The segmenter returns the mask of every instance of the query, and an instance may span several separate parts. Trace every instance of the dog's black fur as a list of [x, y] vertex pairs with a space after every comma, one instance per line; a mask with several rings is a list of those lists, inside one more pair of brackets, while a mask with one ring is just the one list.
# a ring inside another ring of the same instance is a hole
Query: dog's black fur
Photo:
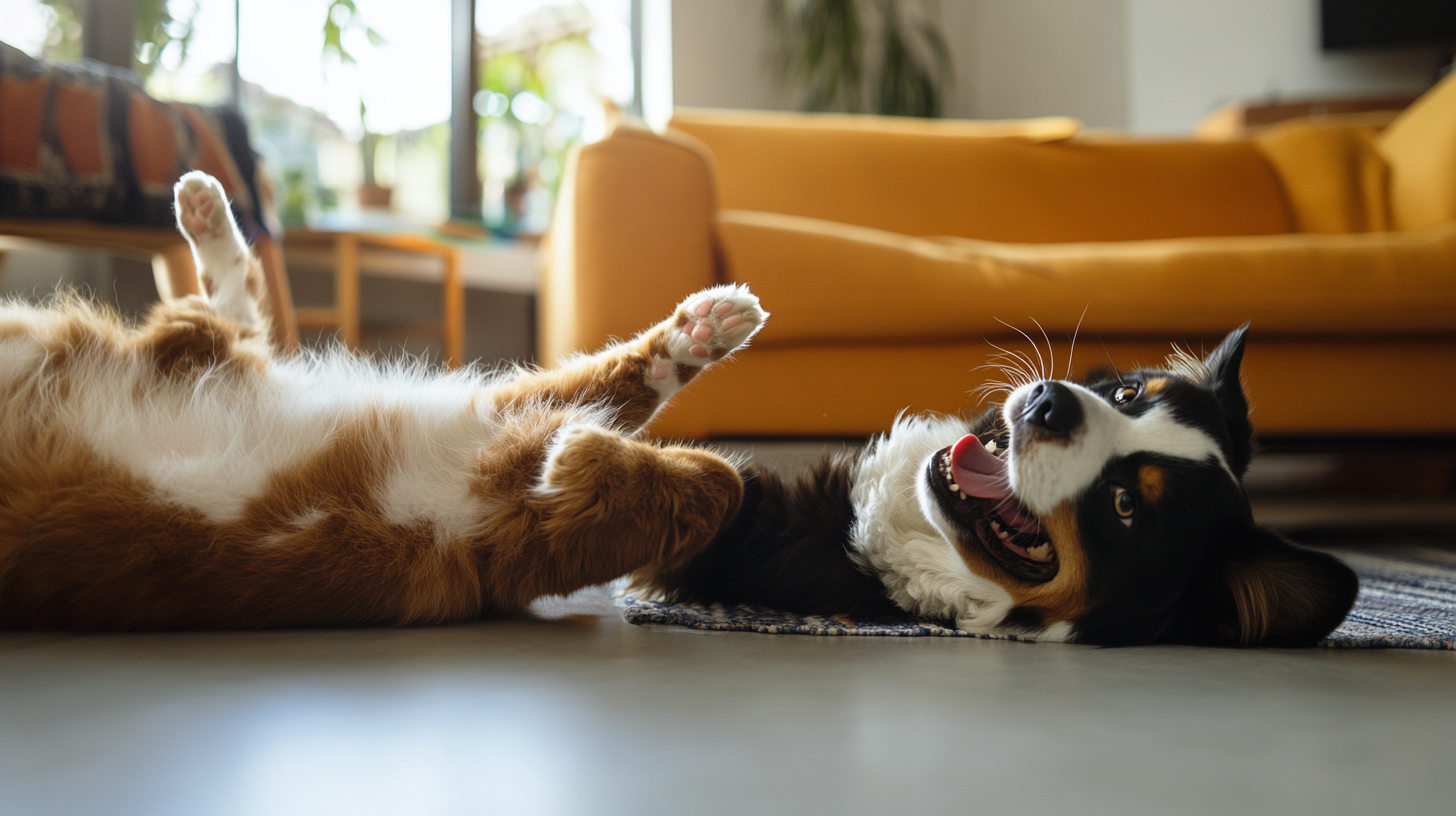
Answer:
[[[792, 612], [880, 622], [936, 618], [968, 628], [1109, 645], [1163, 642], [1214, 645], [1311, 646], [1337, 626], [1352, 606], [1358, 585], [1353, 571], [1329, 555], [1297, 547], [1273, 532], [1255, 525], [1241, 482], [1254, 450], [1248, 407], [1239, 379], [1246, 332], [1240, 328], [1203, 360], [1175, 355], [1164, 369], [1094, 372], [1075, 385], [1048, 382], [1014, 392], [1004, 405], [971, 420], [928, 418], [947, 446], [966, 433], [997, 441], [1022, 468], [1037, 445], [1059, 457], [1077, 446], [1100, 450], [1086, 436], [1143, 433], [1149, 443], [1107, 456], [1091, 480], [1074, 486], [1055, 511], [1043, 515], [1041, 532], [1013, 535], [1023, 555], [997, 545], [984, 520], [997, 518], [989, 502], [968, 498], [944, 480], [950, 448], [901, 466], [920, 470], [921, 512], [939, 517], [943, 537], [975, 579], [966, 590], [1002, 597], [984, 581], [1000, 587], [1012, 600], [990, 618], [978, 602], [939, 607], [903, 589], [921, 567], [888, 567], [865, 550], [905, 546], [866, 534], [866, 516], [883, 512], [854, 503], [856, 480], [868, 478], [869, 459], [893, 449], [896, 433], [910, 433], [917, 425], [900, 426], [859, 453], [828, 456], [803, 475], [788, 481], [754, 467], [745, 468], [745, 501], [736, 519], [692, 562], [672, 572], [637, 575], [638, 583], [666, 601], [754, 604]], [[1023, 553], [1050, 540], [1057, 550], [1051, 562], [1030, 561]], [[1209, 454], [1193, 459], [1173, 452], [1206, 443]], [[1139, 430], [1139, 419], [1162, 424], [1156, 434]], [[1127, 493], [1120, 506], [1132, 517], [1122, 518], [1109, 497]], [[1074, 521], [1054, 524], [1061, 513]]]

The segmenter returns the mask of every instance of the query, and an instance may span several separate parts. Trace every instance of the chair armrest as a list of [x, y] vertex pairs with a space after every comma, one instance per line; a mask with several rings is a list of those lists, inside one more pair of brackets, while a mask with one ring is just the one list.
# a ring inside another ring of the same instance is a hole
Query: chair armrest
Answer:
[[661, 136], [644, 129], [620, 126], [604, 140], [578, 148], [568, 159], [550, 232], [542, 246], [538, 311], [538, 361], [552, 365], [570, 353], [596, 349], [611, 338], [626, 338], [666, 317], [681, 298], [721, 280], [715, 217], [717, 206], [713, 168], [706, 152], [684, 137]]

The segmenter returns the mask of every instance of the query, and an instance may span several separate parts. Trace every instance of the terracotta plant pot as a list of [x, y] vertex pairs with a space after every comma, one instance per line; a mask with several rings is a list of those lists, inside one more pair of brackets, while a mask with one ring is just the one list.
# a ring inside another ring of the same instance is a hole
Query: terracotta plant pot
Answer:
[[371, 209], [389, 209], [392, 196], [392, 188], [380, 186], [376, 184], [364, 184], [357, 190], [358, 202], [362, 208]]

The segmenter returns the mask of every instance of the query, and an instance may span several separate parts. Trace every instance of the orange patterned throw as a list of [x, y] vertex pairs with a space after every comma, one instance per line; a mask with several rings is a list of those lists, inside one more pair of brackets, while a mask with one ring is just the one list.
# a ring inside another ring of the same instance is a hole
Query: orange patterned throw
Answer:
[[250, 241], [265, 231], [254, 181], [256, 165], [242, 117], [235, 109], [161, 102], [146, 95], [134, 73], [88, 60], [67, 64], [39, 61], [0, 41], [0, 216], [74, 219], [167, 227], [173, 223], [172, 184], [188, 170], [203, 170], [221, 181], [241, 228]]

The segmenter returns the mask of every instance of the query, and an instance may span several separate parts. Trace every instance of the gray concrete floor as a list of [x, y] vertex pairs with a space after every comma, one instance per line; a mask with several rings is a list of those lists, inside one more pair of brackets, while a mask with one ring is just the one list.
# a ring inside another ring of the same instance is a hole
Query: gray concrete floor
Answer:
[[[797, 814], [1450, 814], [1456, 808], [1456, 652], [1215, 650], [1169, 647], [1122, 649], [962, 640], [780, 636], [627, 626], [600, 589], [538, 605], [533, 618], [421, 629], [112, 635], [0, 635], [0, 816], [279, 814]], [[1280, 496], [1277, 487], [1257, 508], [1267, 522], [1306, 525], [1406, 521], [1456, 526], [1456, 504], [1448, 495], [1409, 502], [1357, 503], [1306, 492]], [[818, 454], [821, 443], [757, 443], [724, 446], [789, 471]], [[124, 308], [146, 303], [146, 269], [106, 278]], [[1312, 459], [1261, 470], [1267, 480], [1304, 478]], [[473, 335], [470, 343], [510, 349], [497, 356], [526, 356], [511, 344]], [[530, 342], [527, 324], [506, 326]]]
[[[867, 813], [1174, 814], [1450, 814], [1456, 809], [1456, 652], [1204, 649], [1173, 647], [1122, 649], [950, 639], [832, 638], [706, 632], [625, 624], [603, 588], [540, 603], [529, 618], [420, 629], [106, 635], [0, 635], [0, 814], [187, 814], [852, 814]], [[789, 470], [818, 452], [819, 443], [756, 443], [726, 446]], [[1441, 519], [1453, 502], [1433, 501]]]
[[0, 636], [0, 814], [617, 814], [698, 813], [1449, 814], [1456, 799], [1456, 653], [1400, 651], [1235, 651], [1172, 647], [1125, 649], [945, 639], [831, 638], [705, 632], [624, 624], [600, 589], [539, 606], [538, 618], [423, 629], [85, 636]]

